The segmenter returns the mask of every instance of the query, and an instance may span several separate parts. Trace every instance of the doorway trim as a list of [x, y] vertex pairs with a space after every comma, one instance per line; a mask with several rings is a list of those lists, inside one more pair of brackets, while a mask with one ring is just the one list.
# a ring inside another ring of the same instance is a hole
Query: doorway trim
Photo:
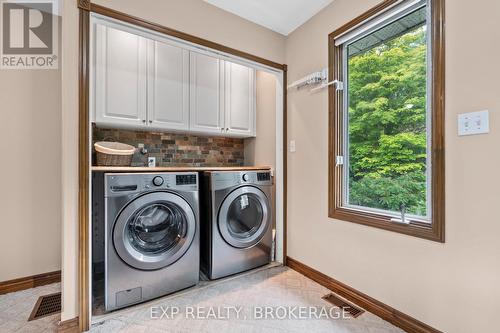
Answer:
[[167, 35], [253, 62], [278, 71], [281, 77], [282, 93], [282, 131], [283, 136], [281, 148], [283, 154], [282, 159], [282, 191], [281, 210], [283, 225], [282, 239], [283, 255], [282, 262], [286, 266], [287, 250], [287, 119], [287, 65], [277, 63], [267, 59], [173, 29], [134, 16], [92, 3], [90, 0], [78, 0], [77, 5], [79, 9], [79, 123], [79, 137], [78, 144], [79, 164], [78, 223], [79, 242], [78, 253], [78, 319], [80, 332], [87, 331], [90, 326], [90, 273], [89, 266], [90, 250], [89, 246], [90, 232], [89, 208], [90, 198], [90, 138], [89, 109], [90, 27], [90, 19], [91, 13], [95, 13]]

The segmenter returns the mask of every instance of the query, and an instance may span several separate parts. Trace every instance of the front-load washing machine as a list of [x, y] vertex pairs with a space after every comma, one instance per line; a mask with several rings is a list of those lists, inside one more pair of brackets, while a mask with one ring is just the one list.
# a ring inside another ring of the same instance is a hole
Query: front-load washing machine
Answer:
[[202, 235], [201, 244], [201, 269], [209, 279], [217, 279], [267, 264], [271, 261], [273, 220], [272, 205], [272, 178], [269, 170], [261, 171], [234, 171], [204, 172], [202, 179], [202, 220], [201, 231]]
[[195, 285], [199, 280], [199, 228], [198, 173], [144, 173], [140, 174], [104, 174], [105, 235], [104, 245], [105, 253], [104, 260], [105, 300], [105, 310], [109, 311], [162, 296]]

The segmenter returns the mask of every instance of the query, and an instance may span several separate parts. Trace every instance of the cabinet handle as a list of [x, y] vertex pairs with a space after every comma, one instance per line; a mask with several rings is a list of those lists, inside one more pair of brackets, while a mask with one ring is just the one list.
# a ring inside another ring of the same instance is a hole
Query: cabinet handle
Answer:
[[146, 120], [144, 119], [141, 121], [144, 123], [146, 123]]
[[153, 123], [153, 121], [151, 120], [149, 120], [149, 123]]
[[226, 128], [226, 132], [229, 131], [229, 128]]

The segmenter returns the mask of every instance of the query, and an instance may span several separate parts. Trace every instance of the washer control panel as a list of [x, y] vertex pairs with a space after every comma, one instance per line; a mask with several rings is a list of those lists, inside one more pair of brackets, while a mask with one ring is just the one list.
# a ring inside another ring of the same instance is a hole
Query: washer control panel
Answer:
[[176, 184], [179, 185], [192, 185], [197, 184], [197, 175], [195, 174], [184, 174], [182, 175], [177, 175], [176, 178]]
[[153, 178], [153, 184], [156, 186], [160, 186], [164, 184], [164, 180], [162, 176], [157, 176]]
[[187, 172], [183, 173], [163, 173], [119, 174], [105, 174], [105, 196], [117, 196], [134, 194], [139, 192], [159, 190], [167, 190], [198, 191], [198, 173], [194, 172]]

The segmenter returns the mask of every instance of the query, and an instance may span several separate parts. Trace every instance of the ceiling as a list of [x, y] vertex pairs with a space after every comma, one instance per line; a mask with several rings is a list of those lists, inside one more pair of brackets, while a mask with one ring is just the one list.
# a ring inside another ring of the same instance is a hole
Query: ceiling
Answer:
[[286, 36], [292, 32], [333, 1], [334, 0], [203, 0], [206, 2], [248, 20]]

